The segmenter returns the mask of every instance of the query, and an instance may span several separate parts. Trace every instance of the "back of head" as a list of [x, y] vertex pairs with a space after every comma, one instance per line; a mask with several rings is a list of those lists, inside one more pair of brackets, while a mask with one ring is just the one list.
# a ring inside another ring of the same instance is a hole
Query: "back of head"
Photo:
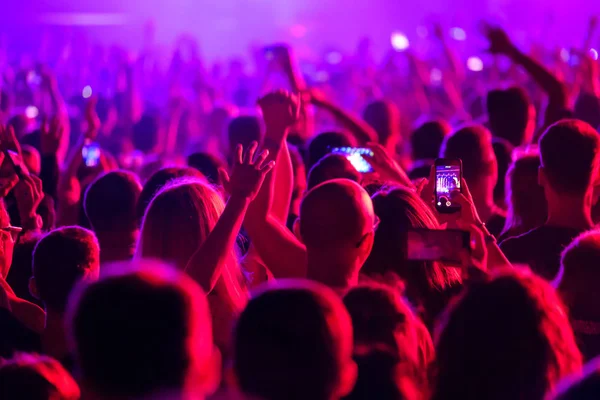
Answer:
[[462, 160], [464, 178], [470, 186], [474, 186], [474, 183], [484, 179], [491, 179], [495, 183], [497, 171], [497, 166], [492, 144], [492, 138], [490, 133], [485, 127], [478, 125], [471, 125], [463, 128], [446, 137], [442, 146], [440, 155], [444, 158], [457, 158]]
[[506, 190], [508, 207], [507, 220], [507, 229], [517, 228], [518, 227], [522, 228], [521, 234], [545, 223], [547, 218], [547, 204], [543, 189], [538, 182], [538, 172], [540, 164], [540, 160], [539, 155], [534, 154], [521, 157], [514, 161], [507, 172], [507, 188]]
[[3, 398], [14, 400], [78, 400], [80, 396], [80, 391], [76, 382], [58, 361], [48, 357], [24, 354], [17, 354], [13, 359], [0, 363], [0, 392]]
[[317, 186], [308, 192], [301, 204], [300, 217], [300, 233], [303, 241], [309, 251], [316, 249], [324, 252], [356, 247], [361, 241], [365, 234], [372, 232], [374, 221], [374, 214], [371, 200], [365, 190], [356, 183], [346, 179], [335, 179]]
[[597, 178], [600, 143], [599, 134], [587, 123], [577, 120], [562, 120], [550, 126], [541, 137], [539, 143], [541, 164], [545, 180], [554, 192], [559, 193], [580, 195], [587, 193], [591, 186]]
[[347, 179], [359, 183], [361, 179], [361, 174], [355, 169], [347, 158], [340, 154], [328, 154], [316, 163], [309, 172], [307, 189], [309, 190], [325, 182], [336, 179]]
[[339, 147], [355, 147], [356, 143], [353, 137], [341, 132], [325, 132], [317, 135], [309, 142], [306, 167], [309, 170], [321, 159], [328, 154], [331, 153], [331, 149]]
[[400, 117], [398, 109], [396, 105], [388, 101], [380, 100], [371, 102], [367, 105], [363, 113], [363, 118], [377, 133], [380, 145], [387, 146], [391, 140], [398, 140], [400, 123]]
[[514, 146], [519, 146], [528, 142], [531, 138], [532, 133], [529, 127], [531, 102], [526, 93], [522, 88], [516, 87], [503, 90], [493, 90], [488, 93], [487, 98], [487, 109], [490, 128], [494, 136], [507, 140]]
[[492, 144], [493, 149], [497, 163], [497, 181], [494, 190], [494, 199], [497, 204], [504, 204], [505, 200], [506, 179], [506, 175], [512, 160], [512, 155], [514, 148], [506, 139], [494, 138]]
[[153, 197], [166, 185], [171, 181], [176, 179], [185, 177], [202, 179], [203, 175], [197, 169], [189, 167], [169, 167], [158, 170], [146, 181], [140, 194], [136, 208], [136, 217], [140, 226], [141, 222], [149, 204]]
[[277, 287], [264, 290], [252, 298], [240, 316], [235, 331], [233, 365], [240, 388], [245, 394], [266, 400], [303, 399], [327, 400], [341, 397], [351, 389], [355, 372], [352, 368], [351, 358], [352, 348], [352, 328], [348, 314], [340, 299], [330, 290], [313, 282], [279, 282]]
[[438, 157], [440, 149], [444, 139], [451, 132], [451, 126], [445, 121], [439, 120], [425, 122], [412, 132], [410, 142], [411, 140], [412, 155], [415, 160], [431, 159], [435, 159]]
[[598, 393], [600, 393], [600, 358], [594, 360], [587, 364], [581, 377], [566, 380], [562, 383], [557, 391], [556, 395], [552, 396], [550, 400], [594, 400], [598, 398]]
[[104, 174], [94, 181], [88, 188], [86, 192], [84, 202], [85, 212], [95, 232], [112, 233], [125, 233], [137, 230], [136, 209], [138, 201], [142, 188], [136, 175], [132, 173], [124, 171], [115, 171]]
[[210, 183], [218, 186], [222, 185], [219, 174], [219, 169], [224, 167], [224, 165], [220, 159], [215, 156], [208, 153], [200, 152], [198, 153], [194, 153], [188, 156], [187, 162], [188, 166], [196, 169], [201, 172], [202, 175], [205, 176]]
[[64, 227], [52, 231], [39, 240], [34, 250], [32, 268], [36, 294], [43, 302], [47, 310], [61, 313], [65, 311], [69, 295], [78, 282], [83, 281], [91, 282], [97, 280], [99, 275], [99, 246], [96, 238], [92, 232], [80, 227]]
[[182, 178], [171, 183], [160, 190], [152, 200], [146, 211], [142, 224], [140, 239], [138, 243], [137, 256], [145, 258], [155, 258], [174, 265], [183, 270], [187, 265], [190, 258], [204, 241], [215, 225], [224, 208], [224, 202], [220, 195], [209, 185], [199, 180]]
[[39, 151], [35, 147], [28, 145], [23, 145], [21, 149], [22, 153], [23, 162], [27, 168], [30, 173], [39, 176], [41, 171], [41, 156]]
[[136, 149], [146, 153], [152, 152], [158, 144], [159, 137], [160, 123], [159, 119], [156, 115], [150, 114], [144, 114], [139, 121], [134, 124], [132, 138], [133, 144]]
[[239, 116], [232, 119], [229, 124], [228, 129], [229, 155], [231, 156], [235, 153], [235, 149], [238, 144], [242, 144], [243, 148], [248, 148], [253, 141], [255, 141], [260, 144], [262, 141], [263, 135], [260, 122], [258, 118], [254, 116]]
[[436, 354], [437, 360], [434, 373], [433, 399], [479, 398], [494, 399], [521, 398], [541, 399], [554, 388], [560, 379], [572, 373], [578, 372], [581, 367], [581, 358], [564, 307], [555, 292], [543, 279], [527, 273], [515, 271], [499, 275], [487, 282], [471, 286], [454, 306], [448, 310], [436, 343]]
[[82, 384], [91, 392], [104, 397], [140, 398], [154, 394], [181, 390], [190, 385], [207, 385], [212, 373], [212, 354], [213, 342], [210, 315], [205, 297], [198, 285], [186, 276], [173, 270], [145, 264], [136, 270], [131, 269], [118, 275], [107, 275], [97, 282], [82, 288], [72, 297], [69, 312], [68, 329], [73, 342], [75, 357], [81, 372]]

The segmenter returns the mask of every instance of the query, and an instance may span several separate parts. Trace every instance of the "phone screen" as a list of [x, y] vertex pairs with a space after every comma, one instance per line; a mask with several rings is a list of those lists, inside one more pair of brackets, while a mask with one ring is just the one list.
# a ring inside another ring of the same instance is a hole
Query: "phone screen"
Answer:
[[465, 252], [470, 253], [470, 232], [459, 230], [438, 230], [416, 229], [407, 231], [407, 240], [406, 249], [407, 259], [413, 261], [439, 261], [451, 264], [461, 264], [464, 258]]
[[331, 153], [344, 155], [356, 170], [361, 173], [369, 173], [373, 172], [373, 168], [369, 162], [362, 155], [374, 156], [372, 150], [365, 148], [343, 147], [333, 148]]
[[98, 165], [99, 160], [101, 152], [98, 143], [91, 143], [85, 145], [82, 150], [82, 156], [87, 167], [94, 167]]
[[451, 213], [460, 210], [460, 206], [452, 201], [451, 197], [451, 193], [457, 190], [461, 191], [461, 179], [462, 175], [461, 170], [461, 164], [460, 160], [437, 160], [435, 166], [435, 177], [436, 181], [435, 188], [435, 204], [438, 211]]

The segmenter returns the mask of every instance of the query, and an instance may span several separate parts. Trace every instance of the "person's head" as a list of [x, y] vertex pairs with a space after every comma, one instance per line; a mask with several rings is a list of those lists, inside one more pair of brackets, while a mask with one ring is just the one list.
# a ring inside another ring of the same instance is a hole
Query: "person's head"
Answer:
[[583, 121], [575, 120], [562, 120], [550, 126], [541, 137], [539, 143], [541, 166], [539, 170], [539, 183], [544, 188], [546, 197], [549, 201], [572, 197], [584, 197], [591, 194], [591, 190], [598, 177], [598, 167], [600, 144], [600, 136], [592, 127]]
[[[370, 356], [383, 349], [395, 355], [397, 372], [401, 374], [402, 379], [407, 379], [422, 392], [426, 389], [427, 378], [427, 367], [434, 357], [433, 345], [429, 332], [423, 324], [413, 313], [408, 305], [392, 287], [385, 285], [373, 283], [361, 285], [352, 289], [345, 295], [343, 300], [352, 320], [354, 335], [354, 349], [355, 359], [371, 359], [370, 365], [375, 364]], [[355, 391], [359, 390], [360, 383], [368, 383], [361, 378], [368, 376], [368, 371], [363, 371], [359, 361], [359, 378]], [[393, 378], [388, 375], [387, 379]]]
[[390, 101], [380, 100], [370, 102], [363, 111], [363, 119], [377, 132], [379, 143], [385, 147], [393, 151], [400, 139], [400, 114], [396, 105]]
[[516, 234], [524, 233], [528, 231], [544, 224], [547, 218], [547, 204], [543, 189], [538, 183], [538, 172], [540, 165], [540, 159], [538, 153], [521, 157], [515, 160], [510, 167], [507, 173], [506, 190], [508, 211], [504, 231], [506, 232], [511, 231]]
[[493, 276], [489, 281], [471, 285], [454, 305], [448, 309], [436, 340], [436, 360], [432, 374], [434, 382], [432, 399], [483, 398], [492, 400], [513, 398], [544, 399], [545, 394], [553, 389], [561, 378], [580, 371], [582, 359], [576, 344], [565, 309], [554, 290], [546, 281], [530, 273], [513, 271]]
[[588, 93], [581, 93], [576, 100], [574, 112], [574, 117], [583, 121], [589, 124], [596, 129], [600, 129], [600, 100], [596, 95]]
[[440, 156], [444, 158], [457, 158], [462, 160], [462, 168], [463, 176], [472, 192], [480, 188], [492, 194], [494, 188], [497, 180], [497, 163], [492, 145], [492, 137], [489, 131], [484, 127], [480, 125], [470, 125], [462, 128], [446, 137], [441, 148]]
[[[156, 259], [174, 266], [181, 270], [185, 270], [192, 256], [204, 242], [215, 226], [225, 207], [224, 201], [220, 194], [210, 185], [203, 181], [191, 178], [182, 178], [172, 182], [161, 189], [151, 201], [144, 216], [136, 252], [137, 258]], [[227, 293], [235, 306], [239, 306], [243, 303], [245, 294], [240, 286], [240, 273], [236, 253], [232, 250], [222, 274]]]
[[262, 143], [263, 135], [260, 120], [254, 116], [239, 116], [234, 118], [229, 122], [228, 131], [229, 154], [226, 156], [232, 165], [232, 158], [235, 153], [236, 146], [241, 143], [244, 148], [248, 148], [251, 143], [255, 141], [260, 144]]
[[113, 234], [122, 233], [129, 233], [137, 230], [136, 211], [136, 206], [142, 190], [142, 188], [136, 175], [130, 172], [122, 171], [113, 171], [103, 175], [98, 178], [90, 185], [86, 191], [84, 201], [84, 206], [86, 215], [94, 231], [98, 233], [109, 233]]
[[28, 118], [22, 114], [18, 114], [9, 119], [7, 126], [13, 128], [16, 138], [20, 140], [27, 134], [28, 134], [29, 124]]
[[579, 376], [566, 379], [561, 383], [553, 396], [548, 398], [551, 400], [594, 400], [598, 398], [598, 393], [600, 393], [600, 358], [596, 358], [587, 364], [584, 369], [583, 373]]
[[204, 178], [201, 172], [194, 168], [188, 167], [166, 167], [155, 172], [146, 182], [138, 199], [138, 202], [136, 208], [136, 216], [139, 226], [141, 224], [143, 217], [152, 198], [166, 185], [171, 181], [180, 178], [187, 177], [199, 179]]
[[356, 366], [352, 360], [352, 327], [350, 319], [340, 299], [329, 289], [313, 282], [281, 281], [277, 285], [258, 292], [249, 302], [237, 321], [234, 334], [233, 370], [238, 387], [244, 394], [265, 400], [327, 400], [338, 399], [349, 393], [354, 384], [356, 376]]
[[222, 184], [219, 174], [219, 169], [223, 168], [225, 167], [222, 161], [217, 157], [208, 153], [198, 152], [199, 153], [194, 153], [188, 156], [187, 162], [188, 166], [196, 169], [201, 172], [203, 176], [205, 176], [209, 183], [219, 186], [223, 185]]
[[21, 151], [22, 149], [22, 154], [23, 162], [27, 168], [30, 173], [34, 175], [39, 176], [41, 169], [41, 158], [40, 154], [38, 150], [32, 146], [28, 145], [23, 145]]
[[410, 139], [413, 159], [417, 160], [430, 159], [435, 159], [439, 156], [439, 152], [444, 139], [451, 131], [451, 127], [449, 123], [443, 120], [436, 120], [423, 123], [413, 131]]
[[[360, 269], [370, 252], [373, 244], [375, 223], [375, 216], [372, 203], [366, 191], [355, 182], [345, 179], [336, 179], [324, 183], [314, 188], [307, 193], [301, 204], [300, 215], [294, 227], [295, 233], [306, 246], [308, 257], [308, 277], [334, 287], [344, 287], [357, 282]], [[329, 264], [329, 268], [323, 268]]]
[[142, 115], [141, 119], [133, 125], [132, 139], [135, 149], [139, 150], [145, 153], [151, 153], [156, 150], [159, 142], [160, 126], [159, 118], [155, 115], [147, 113]]
[[488, 93], [487, 98], [487, 109], [490, 128], [494, 136], [507, 140], [514, 146], [518, 146], [529, 143], [533, 136], [535, 129], [535, 110], [526, 92], [521, 88], [517, 87], [513, 87], [505, 90], [493, 90]]
[[361, 272], [366, 275], [373, 277], [383, 277], [387, 274], [393, 273], [400, 277], [406, 284], [406, 295], [412, 303], [424, 309], [427, 319], [433, 319], [439, 311], [435, 305], [435, 299], [429, 296], [440, 290], [444, 290], [455, 284], [460, 283], [460, 277], [456, 270], [451, 268], [445, 268], [438, 263], [428, 262], [406, 261], [407, 255], [402, 245], [406, 240], [406, 232], [410, 229], [439, 229], [439, 224], [431, 209], [411, 190], [399, 187], [381, 191], [375, 194], [372, 199], [375, 213], [380, 221], [375, 237], [373, 248]]
[[514, 148], [508, 141], [498, 138], [493, 138], [492, 145], [497, 163], [497, 181], [494, 190], [494, 200], [496, 204], [501, 205], [504, 209], [505, 199], [506, 179], [506, 175], [512, 160], [512, 155]]
[[321, 159], [328, 154], [331, 153], [331, 149], [341, 147], [356, 147], [356, 142], [353, 137], [341, 132], [325, 132], [317, 135], [311, 140], [308, 146], [306, 165], [307, 170], [311, 170], [314, 165]]
[[0, 361], [0, 392], [3, 398], [14, 400], [80, 400], [80, 391], [78, 385], [70, 374], [63, 367], [59, 362], [49, 357], [29, 354], [16, 354], [12, 359], [5, 361]]
[[5, 280], [12, 264], [14, 248], [20, 233], [20, 229], [12, 226], [11, 224], [10, 217], [6, 209], [4, 201], [0, 199], [0, 276]]
[[[563, 251], [561, 260], [562, 272], [562, 276], [559, 286], [559, 290], [563, 299], [569, 308], [575, 309], [579, 312], [587, 312], [597, 309], [598, 302], [597, 297], [597, 288], [600, 281], [600, 271], [598, 271], [598, 266], [600, 262], [600, 232], [596, 231], [589, 231], [581, 235], [577, 238]], [[592, 319], [592, 315], [579, 317]], [[595, 310], [592, 314], [596, 314]]]
[[309, 172], [308, 177], [308, 184], [307, 189], [309, 190], [317, 186], [322, 183], [335, 179], [347, 179], [355, 182], [360, 183], [362, 177], [360, 173], [356, 170], [345, 156], [340, 154], [329, 154], [325, 156], [314, 165]]
[[92, 232], [80, 227], [63, 227], [50, 232], [40, 239], [34, 249], [32, 267], [32, 277], [30, 281], [30, 290], [32, 294], [43, 302], [46, 310], [59, 314], [64, 314], [69, 296], [76, 284], [81, 281], [90, 282], [97, 280], [99, 275], [99, 267], [100, 249], [96, 238]]
[[142, 263], [138, 268], [120, 268], [126, 272], [106, 275], [97, 282], [79, 288], [70, 299], [67, 329], [71, 339], [72, 347], [81, 377], [82, 388], [100, 398], [144, 398], [158, 394], [175, 395], [184, 391], [194, 396], [201, 396], [213, 390], [218, 378], [218, 353], [214, 349], [210, 314], [205, 295], [192, 279], [175, 270]]

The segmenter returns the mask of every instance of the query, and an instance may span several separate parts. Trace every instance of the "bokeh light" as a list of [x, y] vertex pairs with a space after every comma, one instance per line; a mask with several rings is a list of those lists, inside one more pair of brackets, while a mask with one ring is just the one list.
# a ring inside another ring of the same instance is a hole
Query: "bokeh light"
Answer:
[[92, 89], [90, 85], [86, 85], [83, 89], [82, 92], [82, 97], [86, 99], [91, 97], [92, 95]]
[[410, 44], [408, 39], [406, 35], [404, 33], [400, 32], [394, 32], [391, 36], [391, 44], [393, 48], [397, 51], [403, 51], [409, 48]]
[[467, 63], [467, 68], [471, 71], [475, 72], [479, 72], [483, 70], [484, 64], [483, 66], [483, 62], [480, 57], [474, 56], [468, 58]]

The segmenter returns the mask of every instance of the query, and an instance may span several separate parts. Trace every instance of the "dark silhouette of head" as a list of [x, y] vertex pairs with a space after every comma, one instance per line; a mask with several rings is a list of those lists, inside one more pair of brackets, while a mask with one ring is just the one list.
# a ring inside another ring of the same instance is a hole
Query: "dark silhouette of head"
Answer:
[[[308, 192], [301, 204], [300, 215], [295, 227], [296, 234], [306, 246], [308, 258], [308, 278], [315, 280], [333, 287], [344, 287], [358, 281], [358, 273], [371, 250], [373, 241], [375, 217], [371, 200], [365, 190], [356, 183], [346, 179], [335, 179], [317, 186]], [[323, 268], [327, 264], [329, 268]]]
[[180, 178], [187, 177], [199, 179], [203, 179], [203, 174], [196, 169], [189, 167], [168, 167], [159, 170], [152, 175], [146, 182], [144, 185], [136, 206], [136, 216], [139, 226], [141, 222], [148, 206], [153, 197], [166, 185], [171, 181]]
[[113, 171], [103, 175], [97, 179], [90, 185], [86, 191], [84, 201], [85, 212], [91, 225], [95, 232], [102, 233], [120, 233], [133, 232], [137, 230], [136, 212], [136, 208], [142, 189], [141, 185], [136, 175], [132, 173], [124, 171]]
[[576, 100], [574, 112], [574, 117], [583, 121], [589, 124], [596, 129], [600, 129], [600, 99], [593, 94], [589, 93], [581, 93]]
[[335, 179], [347, 179], [355, 182], [360, 183], [361, 179], [361, 174], [355, 169], [347, 158], [340, 154], [329, 154], [325, 156], [314, 165], [309, 172], [308, 177], [308, 184], [307, 189], [309, 190], [317, 186], [322, 183]]
[[396, 105], [389, 101], [381, 100], [377, 100], [368, 104], [363, 112], [363, 118], [377, 133], [380, 144], [391, 150], [395, 150], [397, 143], [401, 140], [400, 133], [400, 114]]
[[78, 385], [72, 377], [59, 362], [49, 357], [29, 354], [17, 354], [13, 359], [0, 362], [0, 392], [3, 398], [17, 400], [80, 400], [80, 391]]
[[224, 163], [217, 157], [208, 153], [202, 152], [194, 153], [187, 157], [187, 165], [196, 169], [202, 173], [210, 183], [219, 186], [223, 186], [219, 174], [219, 169], [225, 167]]
[[210, 314], [205, 295], [196, 283], [183, 274], [174, 270], [145, 263], [134, 267], [120, 266], [121, 274], [108, 274], [95, 283], [81, 287], [71, 298], [67, 328], [73, 341], [73, 349], [80, 372], [82, 385], [86, 390], [101, 398], [146, 398], [156, 394], [176, 395], [184, 392], [199, 396], [209, 393], [215, 387], [218, 364], [214, 352]]
[[79, 281], [92, 282], [98, 279], [99, 274], [100, 252], [99, 244], [93, 232], [80, 227], [62, 227], [50, 232], [40, 239], [33, 252], [32, 275], [30, 286], [32, 294], [43, 302], [46, 310], [61, 314], [65, 312], [69, 296]]
[[160, 122], [157, 115], [147, 113], [142, 116], [140, 120], [133, 125], [132, 140], [134, 147], [144, 153], [151, 153], [156, 149], [159, 140]]
[[530, 142], [533, 136], [535, 127], [535, 110], [526, 92], [521, 88], [517, 87], [513, 87], [505, 90], [493, 90], [488, 93], [487, 98], [487, 109], [490, 128], [494, 136], [507, 140], [514, 146], [519, 146]]
[[545, 189], [547, 198], [552, 194], [559, 195], [568, 195], [583, 196], [589, 193], [598, 176], [598, 168], [600, 144], [600, 135], [589, 124], [578, 120], [562, 120], [550, 126], [541, 137], [539, 142], [541, 165], [539, 177], [540, 183]]
[[432, 159], [436, 159], [439, 155], [440, 149], [444, 139], [451, 131], [451, 127], [449, 123], [443, 120], [435, 120], [423, 123], [417, 128], [413, 132], [410, 139], [413, 159], [417, 160]]
[[308, 281], [279, 281], [277, 286], [260, 290], [250, 301], [240, 316], [235, 329], [233, 367], [239, 387], [244, 394], [266, 400], [301, 400], [308, 399], [323, 400], [338, 399], [350, 392], [356, 377], [356, 366], [352, 360], [352, 328], [349, 316], [338, 296], [328, 288]]
[[448, 309], [436, 341], [436, 357], [432, 399], [493, 399], [523, 398], [540, 400], [555, 387], [560, 379], [580, 370], [582, 361], [564, 307], [552, 287], [542, 279], [530, 273], [513, 271], [492, 277], [488, 282], [472, 285], [452, 307]]
[[346, 147], [355, 147], [356, 143], [353, 137], [341, 132], [325, 132], [317, 135], [311, 140], [308, 146], [306, 165], [307, 170], [311, 170], [314, 165], [325, 156], [331, 152], [333, 148]]
[[510, 233], [511, 236], [519, 235], [544, 224], [547, 219], [547, 204], [543, 189], [538, 183], [538, 172], [540, 165], [540, 159], [538, 153], [521, 157], [514, 161], [507, 172], [507, 186], [506, 188], [508, 209], [505, 228], [503, 233]]
[[373, 196], [373, 204], [375, 212], [380, 221], [375, 237], [373, 248], [361, 272], [366, 275], [376, 278], [383, 277], [390, 273], [395, 274], [405, 282], [405, 295], [417, 309], [427, 324], [431, 324], [437, 315], [446, 305], [441, 293], [453, 286], [459, 285], [461, 281], [460, 276], [455, 269], [443, 267], [440, 263], [431, 262], [408, 261], [402, 245], [406, 240], [406, 232], [410, 229], [439, 229], [439, 225], [435, 216], [430, 209], [415, 193], [408, 189], [398, 187], [380, 191]]
[[497, 163], [497, 181], [494, 190], [494, 200], [496, 204], [503, 206], [505, 202], [506, 176], [508, 170], [512, 162], [512, 155], [514, 148], [508, 141], [498, 138], [493, 138], [492, 145]]

